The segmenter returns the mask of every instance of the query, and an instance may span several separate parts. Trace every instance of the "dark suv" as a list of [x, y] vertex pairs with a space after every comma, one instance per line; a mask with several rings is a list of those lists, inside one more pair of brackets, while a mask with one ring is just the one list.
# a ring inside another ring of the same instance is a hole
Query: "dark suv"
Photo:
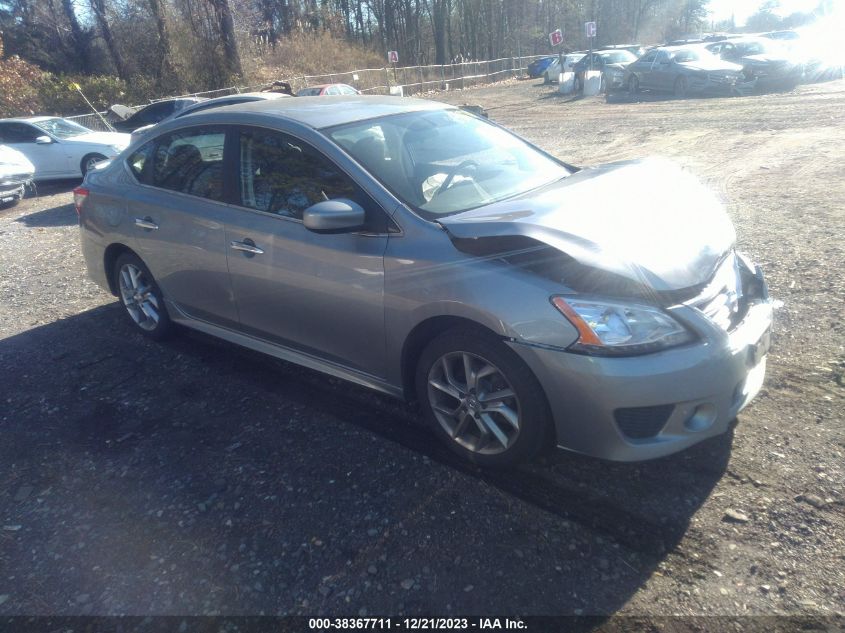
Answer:
[[125, 120], [114, 122], [113, 125], [116, 131], [130, 133], [141, 127], [158, 123], [171, 115], [187, 106], [205, 100], [201, 98], [181, 98], [177, 99], [172, 99], [156, 102], [142, 108]]

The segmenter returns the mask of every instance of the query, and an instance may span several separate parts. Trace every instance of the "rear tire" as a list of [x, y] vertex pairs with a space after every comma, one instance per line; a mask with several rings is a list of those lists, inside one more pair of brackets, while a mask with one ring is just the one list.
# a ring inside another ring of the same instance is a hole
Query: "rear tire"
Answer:
[[83, 179], [91, 169], [93, 169], [96, 164], [101, 161], [106, 160], [106, 157], [100, 154], [95, 153], [89, 154], [84, 157], [81, 162], [80, 166]]
[[467, 328], [457, 328], [445, 332], [431, 341], [421, 355], [416, 372], [416, 392], [427, 420], [441, 440], [453, 451], [464, 458], [482, 466], [497, 467], [508, 466], [529, 460], [551, 444], [553, 424], [545, 394], [535, 376], [519, 356], [494, 335]]
[[162, 293], [148, 268], [138, 256], [128, 251], [118, 257], [114, 266], [114, 284], [125, 313], [135, 328], [146, 336], [154, 340], [161, 340], [171, 333], [173, 326], [168, 314]]

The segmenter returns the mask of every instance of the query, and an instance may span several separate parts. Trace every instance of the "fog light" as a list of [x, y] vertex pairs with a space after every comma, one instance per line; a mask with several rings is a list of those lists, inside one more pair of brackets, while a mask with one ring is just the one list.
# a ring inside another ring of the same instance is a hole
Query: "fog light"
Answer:
[[716, 410], [715, 405], [708, 403], [698, 405], [695, 409], [693, 414], [685, 423], [686, 429], [693, 432], [700, 432], [710, 427], [716, 419]]

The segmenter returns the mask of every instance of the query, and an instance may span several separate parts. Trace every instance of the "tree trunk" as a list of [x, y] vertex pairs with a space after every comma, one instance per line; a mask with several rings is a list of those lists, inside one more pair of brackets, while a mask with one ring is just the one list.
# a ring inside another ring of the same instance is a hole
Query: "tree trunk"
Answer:
[[158, 34], [160, 63], [159, 70], [160, 76], [162, 80], [162, 84], [170, 88], [179, 88], [178, 83], [178, 78], [172, 63], [172, 51], [166, 24], [165, 12], [165, 8], [162, 0], [149, 0], [150, 9], [156, 24]]
[[432, 0], [431, 13], [432, 11], [432, 22], [435, 50], [435, 63], [439, 65], [443, 65], [447, 63], [447, 41], [448, 25], [451, 9], [449, 0]]
[[91, 72], [90, 63], [87, 47], [83, 31], [73, 5], [73, 0], [62, 0], [62, 6], [70, 25], [74, 49], [81, 64], [81, 69], [83, 73]]
[[243, 74], [234, 27], [234, 23], [230, 4], [228, 0], [210, 0], [218, 19], [219, 29], [224, 48], [229, 74], [240, 76]]
[[119, 78], [125, 81], [129, 81], [129, 73], [124, 60], [121, 54], [112, 32], [106, 16], [105, 0], [90, 0], [90, 5], [109, 51]]

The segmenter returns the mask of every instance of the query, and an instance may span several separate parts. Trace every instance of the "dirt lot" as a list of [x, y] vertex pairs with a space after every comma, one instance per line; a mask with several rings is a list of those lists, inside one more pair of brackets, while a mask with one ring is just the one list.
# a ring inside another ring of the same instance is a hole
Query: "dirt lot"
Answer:
[[673, 457], [643, 464], [614, 464], [562, 453], [511, 473], [484, 473], [454, 461], [418, 423], [413, 409], [347, 384], [189, 332], [158, 346], [133, 333], [113, 299], [85, 279], [68, 185], [43, 187], [40, 195], [0, 215], [0, 614], [385, 614], [783, 615], [827, 616], [845, 613], [845, 384], [845, 239], [845, 81], [801, 87], [793, 93], [737, 98], [607, 103], [597, 98], [574, 100], [525, 80], [437, 97], [484, 105], [493, 118], [575, 165], [660, 154], [679, 160], [722, 194], [737, 228], [740, 247], [765, 267], [773, 295], [782, 301], [764, 392], [740, 417], [734, 432]]

